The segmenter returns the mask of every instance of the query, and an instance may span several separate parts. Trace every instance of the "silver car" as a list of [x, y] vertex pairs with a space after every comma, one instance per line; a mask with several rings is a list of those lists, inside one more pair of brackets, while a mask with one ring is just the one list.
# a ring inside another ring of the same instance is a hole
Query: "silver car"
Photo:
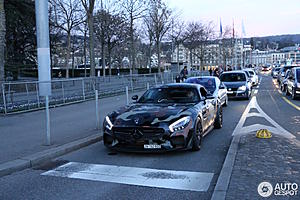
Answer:
[[218, 77], [210, 76], [202, 76], [198, 77], [191, 77], [189, 78], [185, 81], [186, 83], [199, 84], [206, 88], [208, 95], [207, 93], [208, 98], [215, 98], [220, 102], [222, 106], [227, 106], [228, 104], [227, 88], [226, 87], [220, 80]]

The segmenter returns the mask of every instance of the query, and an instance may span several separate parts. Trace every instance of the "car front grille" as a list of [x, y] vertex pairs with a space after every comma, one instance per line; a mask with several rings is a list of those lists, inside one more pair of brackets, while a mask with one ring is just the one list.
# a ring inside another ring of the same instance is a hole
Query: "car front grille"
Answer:
[[227, 88], [228, 91], [237, 91], [239, 89], [237, 88]]
[[116, 137], [120, 139], [129, 140], [133, 139], [137, 140], [141, 140], [141, 139], [145, 140], [150, 139], [156, 139], [160, 138], [165, 131], [161, 128], [142, 127], [113, 127], [113, 132]]

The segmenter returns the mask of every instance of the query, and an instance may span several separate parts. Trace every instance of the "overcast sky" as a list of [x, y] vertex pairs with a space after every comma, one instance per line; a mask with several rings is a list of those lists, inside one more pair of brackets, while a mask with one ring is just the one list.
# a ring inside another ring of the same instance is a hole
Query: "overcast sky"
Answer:
[[227, 25], [232, 26], [234, 19], [235, 26], [235, 30], [241, 34], [241, 28], [242, 20], [244, 21], [245, 29], [247, 37], [254, 36], [280, 35], [283, 34], [300, 34], [300, 0], [166, 0], [171, 8], [174, 8], [181, 13], [182, 18], [187, 21], [194, 21], [199, 20], [204, 21], [213, 21], [219, 31], [219, 22], [221, 17], [223, 28]]

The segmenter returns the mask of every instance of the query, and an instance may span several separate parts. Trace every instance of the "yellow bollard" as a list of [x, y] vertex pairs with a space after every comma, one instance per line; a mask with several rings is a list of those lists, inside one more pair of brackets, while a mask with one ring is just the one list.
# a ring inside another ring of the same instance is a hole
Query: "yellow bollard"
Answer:
[[261, 129], [256, 132], [256, 137], [259, 138], [268, 139], [266, 138], [271, 138], [272, 136], [271, 132], [266, 129]]

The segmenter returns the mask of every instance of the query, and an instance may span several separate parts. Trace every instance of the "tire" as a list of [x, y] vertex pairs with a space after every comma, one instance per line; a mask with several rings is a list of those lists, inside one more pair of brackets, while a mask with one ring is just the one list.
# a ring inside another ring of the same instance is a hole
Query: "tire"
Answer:
[[246, 100], [249, 100], [251, 96], [251, 91], [248, 91], [248, 96], [247, 94]]
[[294, 88], [292, 88], [292, 92], [291, 96], [292, 94], [292, 99], [295, 100], [296, 98], [296, 92]]
[[226, 102], [222, 105], [225, 107], [229, 106], [228, 105], [228, 96], [226, 96], [225, 101]]
[[218, 109], [216, 117], [214, 122], [214, 126], [217, 130], [218, 129], [222, 128], [223, 118], [223, 112], [222, 107], [221, 105]]
[[284, 83], [283, 85], [282, 83], [280, 88], [282, 92], [285, 92], [285, 88]]
[[286, 93], [285, 91], [286, 96], [290, 96], [289, 95], [288, 87], [286, 87], [285, 89]]
[[202, 140], [202, 136], [203, 132], [202, 125], [200, 120], [198, 120], [197, 123], [194, 133], [192, 137], [192, 151], [199, 151], [201, 147]]

